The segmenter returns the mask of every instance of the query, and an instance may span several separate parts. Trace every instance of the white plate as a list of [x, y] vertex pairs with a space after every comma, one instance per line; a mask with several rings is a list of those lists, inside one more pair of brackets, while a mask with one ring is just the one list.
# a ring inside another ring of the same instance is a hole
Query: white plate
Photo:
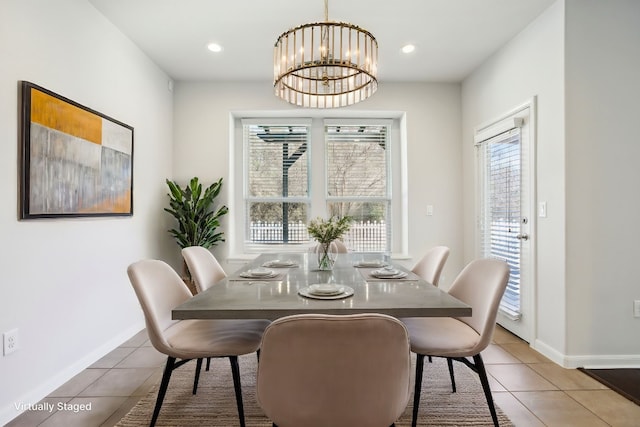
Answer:
[[298, 290], [298, 294], [305, 297], [313, 299], [324, 300], [333, 300], [346, 298], [351, 296], [355, 293], [352, 287], [346, 286], [341, 286], [344, 288], [344, 292], [334, 295], [318, 295], [309, 293], [309, 287], [305, 287]]
[[266, 268], [260, 267], [255, 269], [251, 269], [243, 273], [249, 275], [252, 277], [256, 277], [269, 276], [274, 274], [273, 270]]
[[371, 268], [376, 268], [383, 267], [387, 265], [384, 261], [378, 260], [372, 260], [368, 261], [361, 261], [355, 264], [356, 267]]
[[314, 295], [323, 296], [329, 296], [336, 295], [340, 294], [344, 292], [344, 286], [334, 285], [336, 284], [313, 284], [308, 287], [309, 291], [308, 292]]
[[298, 265], [295, 261], [291, 260], [270, 260], [261, 265], [264, 267], [278, 268], [297, 267]]
[[383, 268], [371, 271], [371, 274], [376, 276], [385, 277], [394, 276], [399, 274], [403, 272], [402, 271], [392, 268]]
[[262, 279], [266, 279], [273, 278], [279, 275], [280, 274], [272, 270], [271, 273], [267, 274], [254, 274], [250, 271], [243, 272], [239, 274], [240, 277], [245, 278]]
[[381, 279], [399, 279], [407, 277], [408, 274], [405, 272], [396, 270], [395, 274], [388, 274], [388, 272], [382, 273], [379, 274], [375, 272], [371, 272], [371, 276]]

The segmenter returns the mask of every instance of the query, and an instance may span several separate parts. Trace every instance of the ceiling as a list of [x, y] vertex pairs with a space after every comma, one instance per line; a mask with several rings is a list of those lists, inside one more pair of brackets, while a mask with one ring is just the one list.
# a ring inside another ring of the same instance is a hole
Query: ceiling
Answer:
[[[260, 81], [273, 80], [273, 46], [278, 36], [285, 31], [300, 24], [324, 21], [324, 0], [88, 0], [173, 79], [186, 81], [239, 80]], [[329, 20], [348, 22], [369, 30], [377, 39], [379, 46], [378, 81], [412, 81], [457, 82], [462, 80], [488, 57], [523, 29], [556, 0], [329, 0]], [[211, 53], [205, 46], [214, 41], [224, 47], [221, 53]], [[417, 47], [412, 54], [402, 54], [400, 48], [409, 42]]]

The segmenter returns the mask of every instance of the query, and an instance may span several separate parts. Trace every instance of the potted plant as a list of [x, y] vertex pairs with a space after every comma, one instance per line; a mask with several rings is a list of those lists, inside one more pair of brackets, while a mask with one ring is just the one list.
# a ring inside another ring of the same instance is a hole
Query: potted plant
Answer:
[[[176, 240], [181, 249], [190, 246], [201, 246], [208, 249], [225, 240], [224, 233], [217, 230], [220, 226], [219, 218], [228, 213], [228, 208], [224, 204], [216, 210], [214, 205], [215, 199], [219, 195], [222, 185], [222, 177], [204, 190], [197, 177], [193, 177], [183, 189], [174, 181], [167, 179], [166, 182], [169, 188], [169, 208], [163, 209], [172, 215], [178, 222], [178, 227], [167, 230]], [[185, 275], [185, 280], [193, 293], [195, 288], [191, 282], [191, 278], [185, 263], [183, 261], [183, 268]]]

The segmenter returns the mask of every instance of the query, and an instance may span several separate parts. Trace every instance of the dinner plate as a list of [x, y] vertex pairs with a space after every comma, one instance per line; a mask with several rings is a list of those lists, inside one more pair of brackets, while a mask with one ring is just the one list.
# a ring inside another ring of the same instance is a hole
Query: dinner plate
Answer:
[[278, 259], [274, 260], [268, 261], [262, 264], [263, 267], [279, 268], [296, 267], [298, 266], [297, 262], [296, 262], [292, 260], [276, 260]]
[[309, 291], [308, 292], [314, 295], [325, 296], [329, 296], [336, 295], [340, 294], [344, 292], [344, 286], [337, 285], [333, 284], [313, 284], [308, 287]]
[[355, 264], [356, 267], [373, 268], [377, 268], [384, 267], [387, 265], [384, 261], [380, 260], [371, 260], [367, 261], [361, 261]]
[[256, 268], [258, 269], [248, 270], [239, 274], [242, 278], [271, 278], [275, 277], [279, 274], [273, 270], [264, 268]]
[[343, 292], [338, 294], [332, 295], [317, 295], [309, 292], [309, 287], [304, 287], [298, 290], [298, 294], [305, 297], [313, 299], [324, 300], [334, 300], [346, 298], [352, 296], [354, 293], [354, 289], [348, 286], [339, 285], [344, 288]]
[[376, 270], [371, 272], [371, 276], [382, 279], [398, 279], [407, 277], [408, 274], [405, 272], [397, 270]]
[[394, 268], [379, 268], [379, 269], [371, 271], [371, 274], [375, 276], [385, 277], [390, 276], [395, 276], [403, 272]]

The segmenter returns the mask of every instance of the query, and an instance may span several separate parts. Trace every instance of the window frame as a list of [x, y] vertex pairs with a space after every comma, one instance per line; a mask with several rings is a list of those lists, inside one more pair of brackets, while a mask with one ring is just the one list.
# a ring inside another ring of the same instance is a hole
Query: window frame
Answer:
[[[408, 241], [407, 158], [406, 113], [398, 111], [341, 112], [342, 117], [333, 117], [325, 111], [294, 110], [267, 112], [243, 111], [231, 112], [229, 118], [229, 153], [230, 177], [228, 187], [229, 195], [228, 204], [230, 211], [227, 234], [228, 258], [229, 262], [253, 259], [258, 253], [269, 252], [294, 252], [309, 251], [313, 244], [276, 245], [245, 245], [245, 235], [244, 172], [246, 150], [244, 149], [243, 124], [279, 125], [288, 124], [306, 124], [310, 125], [309, 154], [311, 180], [309, 192], [310, 200], [309, 219], [319, 216], [326, 217], [327, 206], [325, 173], [326, 169], [324, 130], [325, 123], [336, 124], [375, 124], [388, 123], [388, 141], [392, 148], [388, 165], [392, 187], [389, 189], [391, 201], [391, 212], [389, 220], [391, 224], [390, 256], [396, 259], [408, 259]], [[317, 169], [322, 170], [321, 174], [317, 176]]]

